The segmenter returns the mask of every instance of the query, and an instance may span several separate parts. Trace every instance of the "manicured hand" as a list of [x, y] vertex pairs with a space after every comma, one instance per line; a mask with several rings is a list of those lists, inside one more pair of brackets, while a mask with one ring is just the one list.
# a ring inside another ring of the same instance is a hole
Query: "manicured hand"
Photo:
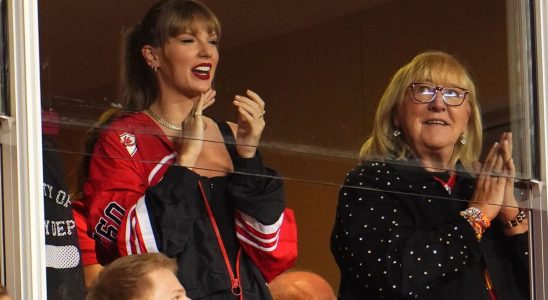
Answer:
[[175, 147], [178, 154], [177, 157], [177, 164], [191, 168], [194, 166], [202, 150], [203, 146], [205, 127], [205, 121], [203, 115], [203, 111], [214, 103], [216, 91], [210, 89], [206, 92], [201, 94], [199, 99], [195, 103], [185, 119], [182, 123], [182, 132], [180, 137], [175, 141]]
[[246, 158], [254, 157], [256, 153], [256, 147], [258, 146], [265, 124], [264, 116], [265, 112], [265, 103], [258, 94], [248, 89], [245, 96], [235, 95], [233, 103], [238, 111], [238, 125], [236, 137], [236, 148], [239, 156]]
[[507, 168], [503, 168], [504, 162], [503, 151], [501, 151], [502, 144], [496, 141], [491, 148], [477, 176], [476, 188], [468, 206], [479, 208], [488, 219], [492, 220], [498, 215], [505, 196], [506, 189], [507, 177], [509, 172]]

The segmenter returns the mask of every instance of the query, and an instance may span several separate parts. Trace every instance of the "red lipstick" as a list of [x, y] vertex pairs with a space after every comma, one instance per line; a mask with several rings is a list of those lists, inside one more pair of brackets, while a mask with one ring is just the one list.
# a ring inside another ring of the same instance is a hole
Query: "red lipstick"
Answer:
[[195, 76], [200, 79], [202, 80], [206, 80], [210, 79], [211, 75], [210, 70], [211, 72], [212, 64], [208, 63], [202, 63], [191, 69], [193, 70], [191, 70], [194, 75]]

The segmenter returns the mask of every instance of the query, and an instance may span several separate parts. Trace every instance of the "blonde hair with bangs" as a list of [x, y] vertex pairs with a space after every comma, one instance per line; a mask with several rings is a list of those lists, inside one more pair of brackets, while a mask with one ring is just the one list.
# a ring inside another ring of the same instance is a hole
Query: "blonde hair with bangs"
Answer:
[[360, 160], [408, 160], [412, 155], [411, 149], [402, 137], [396, 137], [392, 134], [396, 128], [393, 121], [395, 115], [404, 98], [406, 90], [411, 82], [446, 82], [450, 78], [456, 78], [461, 86], [469, 91], [466, 98], [470, 105], [470, 117], [464, 135], [466, 139], [466, 145], [456, 142], [451, 161], [453, 167], [459, 159], [466, 170], [471, 171], [473, 163], [478, 160], [482, 145], [482, 129], [480, 109], [477, 101], [475, 86], [466, 68], [452, 56], [446, 53], [438, 51], [428, 51], [418, 55], [410, 62], [398, 70], [392, 78], [381, 99], [375, 115], [373, 130], [370, 136], [360, 149]]
[[215, 33], [220, 40], [221, 27], [217, 18], [210, 9], [200, 2], [191, 0], [161, 0], [148, 10], [140, 24], [136, 25], [126, 32], [122, 52], [122, 62], [120, 86], [121, 102], [131, 111], [139, 111], [149, 106], [156, 98], [158, 91], [157, 83], [154, 76], [154, 72], [147, 64], [141, 53], [142, 46], [149, 45], [156, 47], [163, 47], [170, 39], [188, 31], [196, 33], [203, 25], [209, 33]]
[[208, 33], [214, 33], [217, 35], [217, 39], [220, 39], [221, 33], [221, 27], [217, 18], [209, 8], [198, 2], [189, 0], [179, 1], [168, 1], [171, 5], [165, 5], [162, 10], [162, 15], [159, 17], [155, 27], [154, 42], [153, 46], [163, 46], [169, 39], [177, 36], [185, 32], [189, 31], [194, 33], [198, 31], [200, 26], [204, 26]]

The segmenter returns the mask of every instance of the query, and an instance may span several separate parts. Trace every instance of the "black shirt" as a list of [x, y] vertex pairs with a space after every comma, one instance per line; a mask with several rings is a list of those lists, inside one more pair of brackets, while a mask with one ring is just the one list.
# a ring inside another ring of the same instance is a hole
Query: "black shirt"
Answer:
[[335, 225], [332, 235], [331, 248], [341, 271], [339, 299], [489, 299], [482, 272], [486, 267], [490, 274], [499, 300], [512, 299], [528, 299], [528, 269], [527, 234], [505, 237], [500, 226], [497, 221], [485, 232], [481, 241], [477, 241], [474, 230], [459, 213], [466, 208], [474, 190], [475, 179], [465, 173], [458, 173], [454, 190], [450, 194], [423, 167], [406, 163], [365, 161], [350, 172], [340, 192]]
[[44, 214], [45, 215], [46, 269], [48, 299], [85, 299], [85, 293], [83, 271], [75, 224], [71, 207], [71, 202], [65, 184], [61, 159], [52, 140], [44, 136], [43, 141]]

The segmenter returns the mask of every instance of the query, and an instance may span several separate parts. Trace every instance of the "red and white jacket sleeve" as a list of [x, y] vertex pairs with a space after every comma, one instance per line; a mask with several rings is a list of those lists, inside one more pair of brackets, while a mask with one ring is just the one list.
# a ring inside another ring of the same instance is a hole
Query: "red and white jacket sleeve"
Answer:
[[102, 132], [96, 144], [89, 168], [89, 176], [84, 188], [84, 194], [90, 229], [94, 236], [101, 241], [97, 248], [97, 254], [100, 264], [108, 263], [119, 256], [116, 245], [117, 234], [128, 209], [140, 198], [145, 194], [147, 182], [137, 150], [135, 135], [107, 129]]
[[255, 158], [233, 158], [235, 173], [230, 176], [229, 192], [234, 205], [237, 209], [235, 215], [236, 235], [243, 249], [259, 269], [267, 282], [271, 281], [274, 277], [293, 266], [297, 256], [297, 228], [293, 211], [285, 207], [285, 199], [282, 180], [274, 170], [264, 167], [258, 154]]
[[79, 201], [72, 201], [72, 209], [75, 223], [76, 223], [77, 232], [82, 260], [83, 265], [84, 267], [95, 264], [98, 264], [98, 262], [95, 251], [95, 240], [89, 235], [86, 213], [83, 202]]
[[159, 252], [159, 248], [157, 244], [153, 228], [153, 224], [150, 218], [146, 203], [146, 199], [144, 195], [138, 200], [136, 204], [129, 208], [128, 212], [122, 220], [122, 224], [118, 233], [118, 237], [117, 241], [119, 254], [123, 256], [128, 255], [133, 255], [147, 253]]
[[[229, 198], [236, 210], [235, 219], [236, 236], [243, 250], [261, 272], [267, 282], [279, 274], [293, 266], [297, 256], [297, 230], [293, 211], [285, 208], [283, 186], [282, 182], [274, 171], [263, 167], [259, 157], [251, 159], [238, 159], [234, 163], [237, 172], [230, 175], [228, 188]], [[176, 237], [177, 242], [188, 240], [191, 233], [192, 224], [185, 225], [180, 222], [192, 222], [192, 217], [184, 215], [188, 211], [180, 210], [180, 206], [193, 205], [201, 197], [198, 188], [199, 175], [185, 168], [172, 166], [167, 171], [157, 186], [153, 187], [128, 210], [118, 234], [118, 250], [123, 255], [162, 251], [174, 257], [179, 249], [168, 247], [174, 244], [168, 240]], [[166, 232], [174, 229], [177, 232]]]
[[186, 168], [178, 166], [169, 166], [163, 176], [160, 182], [149, 188], [143, 196], [139, 198], [137, 202], [129, 208], [121, 224], [117, 239], [119, 254], [124, 255], [130, 255], [154, 252], [163, 252], [169, 256], [176, 257], [175, 251], [180, 251], [181, 246], [176, 250], [168, 246], [179, 243], [172, 243], [171, 240], [182, 241], [187, 241], [191, 235], [194, 220], [191, 209], [180, 209], [196, 205], [196, 199], [199, 199], [198, 187], [199, 175]]
[[297, 228], [293, 210], [286, 208], [277, 221], [271, 225], [265, 225], [242, 212], [237, 211], [236, 216], [236, 225], [237, 237], [243, 249], [254, 262], [264, 276], [266, 281], [269, 282], [275, 277], [293, 266], [297, 255]]

